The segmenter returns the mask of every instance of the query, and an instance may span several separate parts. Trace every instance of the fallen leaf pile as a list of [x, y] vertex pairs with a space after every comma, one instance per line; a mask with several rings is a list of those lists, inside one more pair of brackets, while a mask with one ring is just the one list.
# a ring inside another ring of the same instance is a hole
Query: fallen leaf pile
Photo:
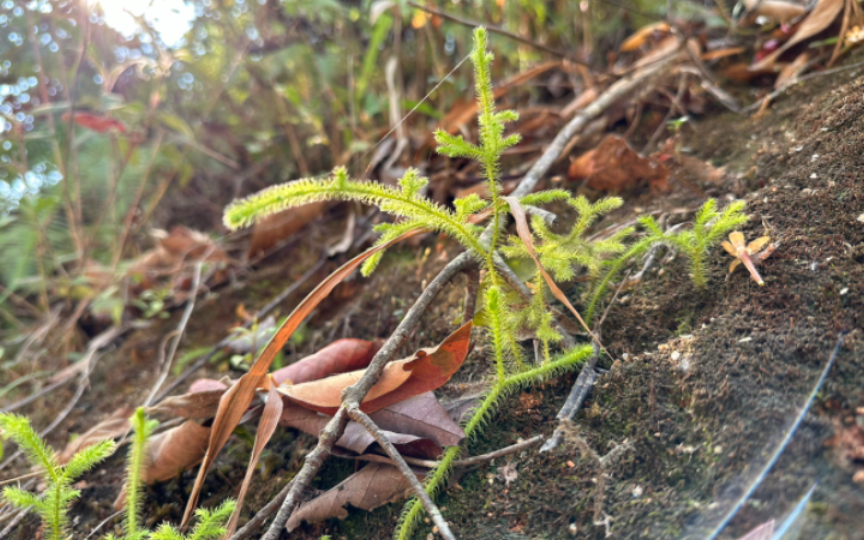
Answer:
[[[446, 447], [459, 444], [465, 434], [431, 391], [445, 383], [462, 364], [468, 352], [472, 326], [468, 322], [436, 347], [420, 350], [410, 357], [390, 363], [361, 406], [403, 455], [428, 460], [437, 459]], [[317, 437], [339, 405], [342, 391], [359, 380], [382, 343], [356, 339], [345, 339], [334, 342], [314, 354], [269, 375], [274, 384], [270, 391], [259, 391], [242, 416], [240, 424], [262, 418], [261, 433], [264, 412], [274, 398], [279, 402], [279, 415], [274, 418], [273, 426], [291, 427]], [[207, 451], [220, 401], [240, 381], [202, 379], [193, 383], [186, 394], [170, 397], [148, 409], [148, 414], [163, 418], [182, 418], [185, 422], [155, 435], [151, 438], [143, 480], [148, 484], [167, 480], [202, 462]], [[338, 486], [301, 506], [289, 524], [290, 529], [303, 521], [313, 522], [329, 517], [345, 517], [345, 503], [364, 509], [372, 509], [402, 497], [409, 485], [364, 427], [352, 421], [336, 444], [335, 454], [369, 463]], [[126, 433], [131, 409], [126, 409], [102, 422], [67, 447], [64, 456], [105, 438], [116, 437]], [[114, 503], [119, 509], [126, 499], [124, 491]], [[416, 468], [420, 479], [429, 469]], [[255, 450], [264, 445], [257, 436]]]

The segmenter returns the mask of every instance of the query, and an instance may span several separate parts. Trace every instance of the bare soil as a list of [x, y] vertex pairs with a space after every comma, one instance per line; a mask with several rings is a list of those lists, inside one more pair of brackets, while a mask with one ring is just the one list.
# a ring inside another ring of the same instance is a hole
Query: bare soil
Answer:
[[[690, 283], [685, 261], [662, 250], [648, 275], [634, 288], [620, 292], [603, 325], [603, 340], [612, 357], [600, 360], [605, 369], [575, 423], [581, 437], [601, 456], [621, 444], [628, 445], [605, 471], [570, 442], [544, 455], [529, 451], [457, 474], [438, 502], [460, 538], [605, 538], [605, 526], [594, 523], [598, 496], [613, 538], [698, 538], [747, 486], [790, 426], [843, 332], [840, 352], [819, 397], [771, 473], [721, 537], [737, 538], [762, 522], [787, 514], [815, 480], [820, 481], [802, 524], [801, 538], [862, 539], [863, 489], [852, 477], [862, 469], [863, 341], [863, 128], [862, 72], [855, 70], [815, 79], [786, 93], [762, 119], [715, 111], [682, 129], [682, 151], [728, 171], [721, 184], [675, 172], [670, 195], [636, 194], [600, 227], [631, 219], [640, 212], [698, 206], [708, 196], [746, 199], [751, 220], [742, 230], [749, 239], [768, 234], [781, 245], [760, 269], [767, 285], [758, 287], [742, 268], [728, 275], [729, 257], [719, 248], [710, 255], [709, 289], [700, 292]], [[442, 239], [430, 237], [394, 252], [370, 281], [357, 277], [342, 285], [308, 322], [286, 352], [287, 363], [343, 336], [371, 339], [388, 335], [428, 281], [459, 249]], [[123, 405], [139, 404], [153, 384], [160, 340], [178, 324], [179, 315], [130, 334], [119, 348], [100, 359], [90, 389], [50, 440], [57, 448]], [[188, 350], [218, 342], [238, 319], [234, 311], [240, 303], [251, 313], [317, 262], [322, 245], [341, 234], [341, 219], [311, 229], [303, 243], [239, 280], [246, 286], [216, 291], [197, 305], [184, 346]], [[468, 454], [481, 454], [555, 428], [555, 416], [575, 378], [575, 374], [509, 398], [483, 435], [468, 445]], [[287, 429], [271, 441], [247, 503], [244, 520], [273, 497], [298, 469], [314, 439]], [[95, 525], [113, 513], [112, 502], [123, 480], [123, 451], [81, 481], [83, 495], [73, 508], [75, 538], [84, 538]], [[302, 527], [292, 538], [389, 538], [402, 507], [398, 502], [371, 513], [352, 511], [349, 519]], [[201, 504], [211, 506], [236, 492], [250, 452], [249, 443], [235, 436], [222, 453], [205, 486]], [[460, 278], [442, 297], [405, 349], [427, 346], [446, 336], [461, 312], [464, 286]], [[174, 480], [146, 489], [148, 522], [179, 520], [196, 472], [190, 470]], [[445, 393], [453, 394], [484, 379], [490, 361], [481, 342]], [[73, 394], [65, 387], [24, 410], [39, 425], [47, 425]], [[314, 486], [327, 489], [353, 470], [354, 462], [331, 459]], [[333, 261], [282, 306], [284, 314], [338, 263]], [[30, 515], [11, 537], [22, 540], [37, 537], [38, 521]], [[507, 485], [497, 468], [515, 464], [519, 477]], [[221, 376], [227, 368], [225, 363], [204, 368], [197, 376]], [[25, 472], [26, 465], [21, 459], [3, 473], [10, 477]], [[428, 538], [428, 524], [415, 537]]]

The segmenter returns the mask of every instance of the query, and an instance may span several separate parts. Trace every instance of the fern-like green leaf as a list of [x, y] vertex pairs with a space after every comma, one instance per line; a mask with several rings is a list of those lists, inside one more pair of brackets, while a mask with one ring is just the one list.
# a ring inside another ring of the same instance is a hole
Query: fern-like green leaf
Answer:
[[104, 440], [85, 448], [73, 456], [64, 468], [65, 475], [71, 482], [80, 476], [94, 467], [100, 462], [114, 453], [116, 446], [113, 440]]

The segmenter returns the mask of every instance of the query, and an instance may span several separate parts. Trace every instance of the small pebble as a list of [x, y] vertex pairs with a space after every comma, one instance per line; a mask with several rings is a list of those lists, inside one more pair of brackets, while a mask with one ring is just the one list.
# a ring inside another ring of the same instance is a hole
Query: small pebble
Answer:
[[723, 453], [723, 447], [720, 445], [716, 445], [713, 450], [714, 454], [719, 455], [722, 453]]
[[812, 173], [810, 176], [810, 179], [817, 179], [818, 177], [816, 173]]
[[671, 355], [671, 359], [674, 361], [678, 361], [681, 356], [681, 353], [678, 351], [674, 351]]

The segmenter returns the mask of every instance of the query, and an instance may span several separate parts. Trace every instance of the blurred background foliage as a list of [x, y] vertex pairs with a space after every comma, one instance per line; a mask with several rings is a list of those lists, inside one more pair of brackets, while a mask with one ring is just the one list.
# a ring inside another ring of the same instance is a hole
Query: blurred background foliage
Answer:
[[[181, 6], [191, 15], [185, 35], [170, 44], [146, 15], [137, 17], [137, 29], [126, 36], [108, 24], [100, 4], [74, 0], [1, 1], [0, 6], [0, 287], [0, 319], [5, 330], [20, 327], [22, 317], [37, 317], [59, 299], [69, 303], [97, 293], [91, 288], [95, 275], [117, 277], [150, 243], [148, 229], [179, 224], [220, 235], [221, 208], [231, 199], [274, 183], [325, 172], [340, 164], [361, 175], [377, 142], [392, 126], [385, 64], [395, 58], [400, 115], [423, 102], [404, 124], [413, 138], [425, 138], [457, 101], [471, 98], [471, 72], [468, 64], [446, 77], [469, 51], [471, 26], [430, 14], [404, 1], [266, 0], [194, 0]], [[447, 1], [424, 4], [458, 18], [495, 25], [592, 65], [605, 63], [593, 53], [651, 20], [634, 12], [662, 16], [667, 3], [654, 0], [635, 1], [628, 11], [608, 2], [557, 0]], [[497, 81], [555, 56], [509, 38], [493, 36]], [[544, 88], [529, 88], [529, 95], [543, 93]], [[430, 90], [446, 78], [443, 84], [425, 99]]]

